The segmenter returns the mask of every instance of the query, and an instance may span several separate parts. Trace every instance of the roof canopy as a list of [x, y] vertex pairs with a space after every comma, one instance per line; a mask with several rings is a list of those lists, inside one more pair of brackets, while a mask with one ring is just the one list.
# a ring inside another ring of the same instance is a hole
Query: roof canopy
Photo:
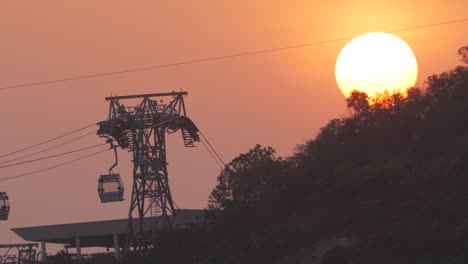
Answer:
[[[14, 228], [10, 229], [26, 241], [35, 241], [37, 242], [44, 241], [48, 243], [55, 243], [75, 246], [76, 238], [80, 238], [81, 247], [105, 247], [109, 248], [113, 247], [113, 237], [115, 234], [119, 236], [119, 242], [123, 247], [128, 230], [128, 219], [120, 219], [116, 220], [112, 220], [66, 224]], [[204, 210], [180, 209], [176, 210], [175, 227], [180, 228], [189, 227], [190, 225], [203, 223], [204, 217]], [[145, 218], [144, 221], [150, 223], [159, 216], [155, 218]]]

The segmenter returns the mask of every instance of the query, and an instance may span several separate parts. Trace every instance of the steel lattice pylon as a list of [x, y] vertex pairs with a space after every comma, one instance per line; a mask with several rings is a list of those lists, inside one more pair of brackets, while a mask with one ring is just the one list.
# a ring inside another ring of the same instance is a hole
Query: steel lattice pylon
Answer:
[[[175, 218], [175, 211], [169, 185], [166, 157], [166, 144], [165, 137], [167, 133], [171, 133], [181, 130], [184, 143], [186, 147], [193, 147], [195, 141], [199, 141], [198, 130], [192, 121], [187, 117], [183, 97], [188, 92], [174, 92], [170, 93], [107, 97], [106, 101], [110, 101], [109, 115], [107, 120], [99, 123], [98, 135], [115, 140], [121, 148], [130, 151], [133, 157], [133, 183], [129, 214], [129, 227], [127, 247], [132, 246], [138, 250], [155, 244], [157, 228], [162, 225], [172, 225]], [[132, 107], [125, 107], [121, 100], [129, 100], [138, 101]], [[160, 213], [159, 217], [153, 217], [151, 222], [144, 221], [145, 216], [155, 216]], [[170, 101], [166, 103], [161, 99], [170, 97]]]

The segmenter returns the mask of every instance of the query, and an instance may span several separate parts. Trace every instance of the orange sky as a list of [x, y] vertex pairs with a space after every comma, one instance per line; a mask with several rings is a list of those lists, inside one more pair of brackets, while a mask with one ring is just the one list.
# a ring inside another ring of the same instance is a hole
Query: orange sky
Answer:
[[[2, 2], [0, 9], [0, 86], [4, 86], [141, 67], [353, 36], [372, 31], [384, 31], [465, 18], [468, 7], [466, 0], [414, 1], [403, 0], [375, 1], [350, 0], [336, 1], [242, 1], [187, 1], [183, 4], [164, 1], [125, 1], [30, 1], [22, 3], [15, 1]], [[345, 42], [338, 42], [266, 54], [100, 78], [0, 91], [2, 134], [0, 155], [106, 118], [108, 107], [103, 97], [111, 95], [164, 92], [183, 89], [189, 92], [186, 102], [189, 115], [209, 138], [226, 162], [258, 143], [276, 148], [281, 156], [290, 154], [296, 145], [312, 137], [329, 119], [346, 115], [345, 101], [335, 82], [334, 69], [336, 59]], [[93, 159], [22, 179], [0, 182], [0, 191], [7, 191], [11, 198], [12, 208], [9, 222], [0, 222], [0, 244], [21, 241], [8, 229], [13, 227], [120, 218], [126, 218], [130, 193], [130, 155], [120, 151], [121, 163], [116, 169], [125, 178], [127, 202], [100, 205], [96, 190], [97, 176], [106, 172], [113, 161], [111, 152]], [[168, 145], [169, 172], [173, 197], [181, 208], [205, 208], [209, 193], [214, 186], [219, 169], [204, 148], [184, 149], [180, 136], [171, 134]], [[468, 43], [465, 32], [468, 22], [404, 32], [396, 34], [411, 46], [418, 60], [420, 70], [418, 83], [422, 84], [427, 75], [450, 69], [458, 63], [457, 48]], [[0, 178], [49, 166], [74, 157], [50, 161], [2, 170]], [[96, 136], [56, 151], [61, 152], [104, 141]]]

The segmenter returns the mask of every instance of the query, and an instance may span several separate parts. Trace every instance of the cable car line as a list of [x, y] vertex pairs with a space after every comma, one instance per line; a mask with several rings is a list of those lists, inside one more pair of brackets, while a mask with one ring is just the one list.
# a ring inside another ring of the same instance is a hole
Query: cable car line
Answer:
[[[330, 43], [354, 39], [355, 35], [351, 37], [346, 37], [327, 40], [308, 43], [287, 46], [267, 49], [232, 54], [228, 55], [212, 57], [201, 59], [188, 60], [179, 62], [150, 66], [117, 71], [93, 74], [71, 77], [59, 79], [36, 82], [0, 87], [0, 90], [4, 90], [42, 85], [87, 79], [113, 75], [117, 75], [135, 72], [145, 71], [178, 66], [220, 60], [266, 53], [275, 52], [283, 50], [293, 49]], [[392, 33], [414, 30], [433, 27], [456, 23], [460, 23], [468, 21], [468, 18], [448, 21], [418, 26], [410, 27], [387, 31], [383, 32]]]
[[[15, 154], [24, 151], [53, 141], [81, 131], [97, 124], [98, 123], [93, 123], [93, 124], [83, 127], [65, 134], [56, 137], [22, 149], [2, 155], [0, 158]], [[71, 151], [58, 154], [36, 159], [26, 161], [17, 163], [0, 166], [0, 169], [3, 168], [19, 165], [23, 164], [42, 160], [60, 156], [89, 149], [108, 144], [108, 143], [101, 144], [76, 150]], [[37, 154], [43, 152], [59, 147], [82, 138], [86, 136], [90, 135], [96, 132], [95, 130], [84, 135], [68, 141], [52, 147], [30, 154], [20, 157], [6, 161], [0, 163], [0, 165], [8, 163]], [[169, 119], [153, 125], [147, 128], [152, 128], [172, 121], [180, 117], [175, 117], [170, 119]], [[124, 138], [125, 136], [121, 137]]]
[[181, 209], [178, 205], [175, 200], [173, 201], [175, 206], [177, 209]]
[[4, 181], [14, 179], [23, 177], [31, 175], [38, 173], [56, 168], [73, 163], [90, 157], [95, 156], [99, 154], [110, 150], [107, 147], [106, 149], [96, 152], [90, 154], [76, 159], [71, 160], [66, 162], [60, 163], [56, 165], [48, 167], [38, 170], [13, 176], [4, 178], [0, 178], [0, 181]]
[[103, 143], [101, 144], [95, 145], [83, 148], [70, 151], [57, 154], [44, 157], [30, 160], [25, 161], [11, 164], [0, 166], [0, 169], [16, 166], [29, 163], [35, 162], [48, 159], [62, 156], [70, 154], [87, 150], [99, 147], [105, 145], [109, 144], [107, 143]]
[[[0, 169], [3, 168], [29, 163], [37, 161], [51, 158], [65, 155], [98, 147], [99, 146], [107, 145], [109, 143], [105, 142], [107, 143], [100, 144], [93, 146], [88, 147], [71, 151], [58, 154], [45, 157], [27, 161], [11, 164], [6, 165], [4, 166], [0, 166]], [[105, 149], [105, 150], [93, 153], [88, 156], [86, 156], [73, 160], [66, 162], [50, 167], [49, 167], [28, 173], [18, 175], [10, 177], [4, 178], [0, 178], [0, 181], [2, 181], [19, 177], [21, 177], [51, 169], [62, 166], [68, 164], [72, 162], [78, 161], [85, 158], [96, 155], [102, 152], [109, 150], [110, 149]], [[147, 128], [158, 126], [162, 124], [167, 123], [176, 119], [180, 117], [175, 117], [170, 119], [169, 119], [153, 125]], [[85, 128], [81, 128], [81, 129], [75, 131], [83, 130]], [[20, 152], [21, 150], [17, 151], [15, 152]], [[91, 126], [87, 126], [86, 128], [90, 127]], [[93, 133], [95, 132], [94, 130]], [[55, 137], [58, 138], [60, 137]], [[35, 144], [38, 145], [40, 144]]]
[[226, 164], [215, 149], [202, 132], [200, 129], [199, 131], [203, 138], [207, 143], [212, 150], [216, 155], [219, 160], [224, 166], [225, 168], [226, 166]]
[[437, 23], [429, 24], [418, 26], [410, 27], [402, 29], [398, 29], [389, 31], [384, 31], [387, 33], [395, 33], [399, 32], [415, 30], [425, 28], [440, 26], [457, 23], [466, 22], [468, 21], [468, 18], [464, 18], [464, 19], [455, 20], [442, 22]]
[[6, 164], [11, 162], [19, 160], [36, 155], [53, 149], [60, 147], [65, 145], [83, 138], [96, 133], [96, 131], [92, 131], [92, 132], [85, 134], [81, 136], [65, 142], [48, 148], [42, 150], [26, 155], [12, 159], [6, 161], [0, 162], [0, 165]]
[[204, 141], [200, 141], [204, 147], [205, 149], [210, 155], [222, 171], [223, 167], [222, 165], [214, 155], [208, 148]]
[[0, 158], [6, 157], [23, 151], [31, 149], [38, 146], [43, 145], [48, 143], [73, 134], [86, 129], [93, 126], [97, 124], [98, 123], [94, 123], [92, 124], [91, 124], [81, 128], [75, 130], [64, 134], [45, 141], [26, 147], [23, 148], [12, 152], [1, 155], [0, 154]]

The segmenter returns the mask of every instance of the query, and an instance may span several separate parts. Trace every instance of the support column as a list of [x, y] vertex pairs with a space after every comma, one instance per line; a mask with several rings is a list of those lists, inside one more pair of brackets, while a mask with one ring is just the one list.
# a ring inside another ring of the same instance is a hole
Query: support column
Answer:
[[115, 258], [118, 259], [120, 258], [120, 250], [119, 239], [118, 234], [114, 234], [113, 236], [114, 242], [114, 250]]
[[123, 247], [124, 255], [127, 256], [129, 254], [130, 250], [130, 246], [129, 242], [130, 244], [129, 239], [130, 239], [128, 233], [125, 240], [124, 249]]
[[76, 242], [76, 258], [79, 259], [81, 258], [81, 252], [80, 237], [77, 237], [75, 238]]
[[44, 262], [46, 261], [47, 252], [46, 247], [46, 243], [43, 239], [41, 242], [41, 261]]

